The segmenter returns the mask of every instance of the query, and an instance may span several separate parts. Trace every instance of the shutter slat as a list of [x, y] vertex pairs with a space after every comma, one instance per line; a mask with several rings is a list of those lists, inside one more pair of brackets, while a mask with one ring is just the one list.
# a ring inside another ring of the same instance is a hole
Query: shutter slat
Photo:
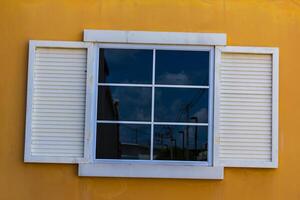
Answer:
[[238, 151], [241, 150], [256, 151], [270, 151], [271, 149], [271, 147], [255, 147], [249, 146], [251, 147], [247, 146], [221, 146], [220, 149], [225, 150], [234, 150]]
[[222, 66], [221, 70], [228, 71], [239, 71], [256, 72], [271, 72], [271, 70], [272, 69], [268, 68], [268, 65], [264, 65], [264, 67], [255, 65], [253, 66], [242, 66], [238, 64], [234, 65], [236, 66], [232, 65], [228, 65], [230, 66], [223, 65], [223, 68]]
[[253, 139], [258, 138], [265, 138], [270, 139], [271, 137], [271, 135], [269, 134], [254, 134], [256, 135], [252, 134], [236, 134], [232, 133], [234, 134], [221, 134], [219, 135], [223, 138], [255, 138]]
[[258, 54], [252, 48], [234, 47], [218, 47], [216, 54], [216, 87], [215, 94], [216, 98], [215, 105], [215, 129], [216, 139], [215, 158], [216, 162], [223, 166], [240, 167], [277, 167], [277, 162], [274, 150], [274, 137], [276, 137], [276, 133], [273, 128], [273, 113], [274, 109], [273, 105], [274, 79], [274, 63], [273, 54], [277, 50], [267, 50], [264, 54], [261, 49]]
[[238, 147], [242, 146], [247, 147], [245, 146], [250, 147], [270, 147], [272, 146], [271, 143], [255, 143], [239, 142], [232, 142], [226, 141], [228, 142], [222, 142], [222, 145], [219, 145], [223, 147], [223, 146]]
[[87, 56], [84, 54], [70, 54], [62, 53], [64, 54], [60, 53], [50, 53], [52, 52], [45, 53], [47, 52], [43, 53], [39, 52], [36, 55], [36, 57], [40, 59], [43, 58], [53, 58], [51, 59], [56, 58], [54, 59], [58, 58], [62, 58], [66, 59], [70, 58], [81, 59], [87, 59]]

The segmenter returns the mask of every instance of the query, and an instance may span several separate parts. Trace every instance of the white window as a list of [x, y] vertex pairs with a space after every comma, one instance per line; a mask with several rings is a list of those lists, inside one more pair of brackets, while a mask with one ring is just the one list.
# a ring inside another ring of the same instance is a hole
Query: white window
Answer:
[[226, 34], [221, 34], [113, 31], [101, 31], [85, 30], [84, 42], [30, 41], [26, 129], [25, 162], [79, 163], [79, 175], [84, 176], [149, 177], [223, 179], [223, 167], [277, 167], [278, 159], [277, 139], [278, 123], [278, 48], [226, 47]]

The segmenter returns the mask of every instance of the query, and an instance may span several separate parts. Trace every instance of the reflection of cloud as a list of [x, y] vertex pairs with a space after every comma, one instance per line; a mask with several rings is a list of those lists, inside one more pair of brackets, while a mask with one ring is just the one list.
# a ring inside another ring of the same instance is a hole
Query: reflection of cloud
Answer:
[[[138, 57], [138, 53], [142, 51], [138, 50], [134, 50], [122, 49], [105, 49], [105, 56], [107, 60], [108, 64], [117, 65], [124, 65], [124, 63], [125, 63], [131, 60], [136, 60]], [[126, 62], [124, 62], [125, 60]]]
[[161, 74], [158, 78], [158, 82], [161, 82], [171, 84], [176, 84], [174, 83], [181, 84], [189, 84], [190, 82], [188, 75], [183, 71], [182, 71], [178, 73], [171, 73], [167, 72], [162, 75]]
[[114, 89], [113, 93], [114, 99], [120, 99], [121, 97], [120, 107], [119, 107], [121, 111], [121, 118], [128, 118], [130, 115], [130, 118], [134, 119], [143, 120], [149, 120], [151, 115], [151, 88], [137, 88], [139, 89], [132, 87], [133, 88], [125, 87], [113, 87]]

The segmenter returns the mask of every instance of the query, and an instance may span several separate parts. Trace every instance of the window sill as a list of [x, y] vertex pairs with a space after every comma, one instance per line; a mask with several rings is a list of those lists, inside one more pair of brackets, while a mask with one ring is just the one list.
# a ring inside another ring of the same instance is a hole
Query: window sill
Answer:
[[100, 177], [119, 177], [142, 178], [165, 178], [188, 179], [210, 179], [221, 180], [223, 179], [224, 169], [223, 167], [210, 167], [190, 165], [176, 165], [154, 164], [144, 164], [114, 163], [98, 163], [96, 164], [79, 164], [79, 176]]

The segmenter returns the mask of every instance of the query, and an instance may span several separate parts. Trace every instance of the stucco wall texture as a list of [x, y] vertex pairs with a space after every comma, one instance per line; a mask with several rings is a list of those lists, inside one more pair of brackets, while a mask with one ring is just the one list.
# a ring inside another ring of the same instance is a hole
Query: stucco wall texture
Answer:
[[[0, 0], [0, 7], [0, 172], [0, 200], [60, 200], [64, 199], [85, 200], [115, 199], [119, 200], [162, 199], [201, 199], [218, 200], [251, 199], [277, 200], [286, 199], [291, 200], [300, 199], [300, 134], [299, 130], [300, 110], [300, 66], [299, 62], [300, 54], [300, 0], [25, 0]], [[279, 150], [279, 169], [257, 169], [225, 168], [225, 179], [221, 181], [202, 180], [150, 179], [116, 178], [86, 178], [77, 176], [77, 165], [51, 164], [25, 164], [23, 160], [27, 71], [28, 40], [32, 39], [41, 40], [53, 40], [81, 41], [84, 29], [140, 30], [151, 31], [204, 32], [227, 33], [228, 45], [280, 47]]]

